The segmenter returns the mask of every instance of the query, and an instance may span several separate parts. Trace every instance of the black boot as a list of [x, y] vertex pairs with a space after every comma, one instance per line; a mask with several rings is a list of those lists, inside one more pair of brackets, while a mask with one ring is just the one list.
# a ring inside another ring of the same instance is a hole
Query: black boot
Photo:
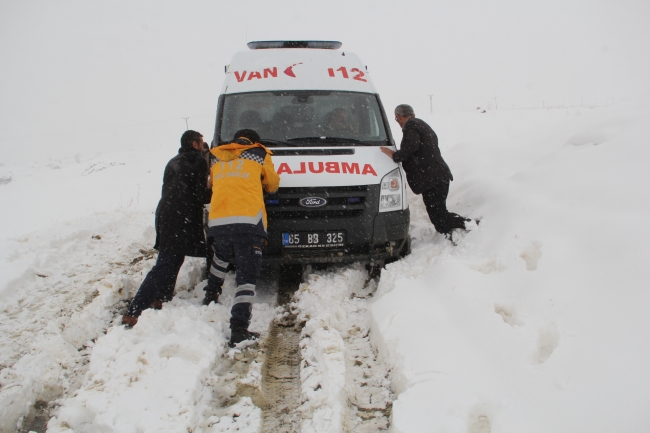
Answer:
[[450, 242], [453, 246], [457, 246], [457, 244], [453, 239], [453, 230], [448, 231], [450, 232], [442, 233], [445, 238], [450, 241]]
[[233, 349], [237, 344], [247, 340], [251, 340], [253, 341], [259, 339], [260, 335], [259, 333], [251, 332], [243, 328], [236, 327], [231, 330], [231, 336], [228, 346]]
[[208, 306], [211, 302], [218, 303], [219, 293], [211, 291], [206, 291], [202, 303], [202, 305]]

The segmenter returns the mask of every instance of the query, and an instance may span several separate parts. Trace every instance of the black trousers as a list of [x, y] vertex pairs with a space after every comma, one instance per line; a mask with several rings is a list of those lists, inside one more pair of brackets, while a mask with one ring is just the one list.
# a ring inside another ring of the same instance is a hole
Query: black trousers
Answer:
[[172, 300], [177, 277], [180, 269], [184, 261], [185, 256], [167, 252], [160, 251], [158, 255], [157, 262], [145, 278], [128, 309], [127, 315], [137, 317], [156, 300], [166, 302]]
[[434, 183], [432, 188], [422, 193], [423, 200], [429, 217], [437, 232], [444, 234], [448, 234], [454, 229], [460, 228], [465, 230], [465, 222], [469, 220], [457, 214], [448, 211], [446, 205], [446, 201], [449, 189], [449, 180]]
[[264, 237], [252, 234], [230, 234], [215, 236], [213, 242], [215, 254], [210, 269], [206, 291], [221, 294], [222, 287], [227, 270], [229, 261], [234, 258], [236, 269], [236, 279], [237, 289], [235, 295], [234, 304], [231, 310], [230, 329], [247, 329], [251, 319], [252, 307], [252, 302], [255, 296], [256, 281], [260, 274], [262, 258], [262, 247], [264, 243]]

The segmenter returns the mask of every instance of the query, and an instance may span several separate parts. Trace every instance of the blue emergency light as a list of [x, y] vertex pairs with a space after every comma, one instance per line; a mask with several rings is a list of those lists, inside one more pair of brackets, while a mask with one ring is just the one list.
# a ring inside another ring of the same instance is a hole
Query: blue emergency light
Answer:
[[264, 49], [298, 48], [323, 49], [330, 49], [334, 50], [339, 49], [342, 45], [342, 43], [338, 41], [254, 41], [246, 43], [251, 50]]

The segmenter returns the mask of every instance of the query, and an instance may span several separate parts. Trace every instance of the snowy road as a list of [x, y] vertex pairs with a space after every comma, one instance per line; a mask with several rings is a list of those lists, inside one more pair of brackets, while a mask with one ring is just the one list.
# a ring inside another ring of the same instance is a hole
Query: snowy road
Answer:
[[[153, 212], [159, 196], [162, 169], [174, 150], [145, 149], [0, 168], [0, 338], [0, 432], [46, 431], [50, 433], [139, 432], [256, 432], [277, 421], [278, 408], [287, 402], [280, 423], [288, 431], [312, 432], [389, 431], [396, 433], [455, 432], [646, 432], [650, 419], [646, 407], [650, 397], [649, 291], [650, 209], [648, 182], [650, 112], [645, 102], [590, 110], [501, 110], [497, 112], [441, 114], [436, 120], [443, 154], [455, 174], [447, 206], [453, 211], [483, 220], [472, 232], [457, 237], [455, 247], [433, 231], [420, 198], [410, 195], [412, 255], [387, 266], [378, 282], [366, 285], [367, 274], [362, 264], [307, 271], [292, 296], [278, 295], [278, 276], [271, 272], [262, 279], [251, 328], [265, 337], [258, 345], [238, 350], [227, 350], [229, 312], [234, 288], [233, 274], [228, 274], [222, 304], [201, 307], [203, 260], [188, 259], [180, 273], [175, 298], [160, 310], [147, 310], [135, 328], [126, 331], [119, 323], [121, 313], [153, 263]], [[286, 380], [287, 397], [268, 399], [270, 378]], [[281, 343], [286, 363], [268, 363]]]
[[[293, 288], [279, 288], [295, 291], [290, 303], [276, 308], [273, 298], [278, 281], [262, 281], [262, 302], [255, 304], [252, 329], [262, 332], [264, 338], [260, 343], [238, 349], [227, 349], [227, 318], [234, 290], [234, 275], [230, 272], [224, 287], [223, 305], [199, 306], [205, 281], [201, 281], [189, 290], [182, 291], [160, 311], [148, 310], [131, 331], [115, 323], [92, 347], [89, 366], [75, 370], [75, 381], [51, 405], [56, 416], [49, 422], [47, 432], [66, 432], [108, 428], [114, 431], [129, 431], [128, 425], [143, 431], [182, 431], [187, 429], [206, 433], [236, 431], [265, 432], [364, 432], [385, 431], [388, 427], [393, 395], [388, 377], [388, 369], [380, 363], [370, 343], [368, 299], [376, 287], [376, 282], [366, 285], [367, 273], [360, 265], [309, 273], [303, 285], [296, 280]], [[196, 271], [201, 264], [195, 263], [189, 272]]]
[[[120, 314], [155, 260], [155, 251], [146, 249], [153, 234], [146, 221], [148, 215], [129, 214], [91, 230], [76, 231], [52, 244], [52, 251], [41, 249], [43, 268], [25, 280], [13, 304], [6, 305], [0, 317], [3, 334], [3, 386], [0, 392], [4, 414], [18, 421], [18, 431], [48, 432], [70, 432], [107, 428], [128, 432], [131, 425], [143, 431], [164, 431], [227, 432], [231, 431], [344, 432], [383, 431], [388, 427], [392, 397], [387, 368], [380, 364], [370, 343], [368, 302], [376, 286], [375, 280], [366, 285], [367, 273], [361, 266], [343, 267], [304, 274], [307, 280], [301, 284], [303, 275], [280, 276], [278, 270], [267, 270], [259, 282], [259, 293], [251, 328], [264, 334], [261, 343], [240, 349], [226, 349], [228, 316], [234, 289], [234, 273], [228, 275], [220, 305], [201, 306], [204, 265], [201, 259], [188, 259], [180, 273], [176, 297], [161, 310], [146, 310], [137, 326], [129, 330], [120, 325]], [[279, 288], [285, 304], [277, 307], [276, 297]], [[125, 236], [141, 241], [123, 246]], [[15, 431], [6, 422], [2, 431]], [[76, 267], [64, 269], [63, 264], [76, 263]]]

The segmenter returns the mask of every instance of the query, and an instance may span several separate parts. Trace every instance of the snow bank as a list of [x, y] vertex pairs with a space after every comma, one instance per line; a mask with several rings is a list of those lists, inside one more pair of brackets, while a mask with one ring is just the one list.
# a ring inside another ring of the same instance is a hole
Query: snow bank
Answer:
[[146, 310], [137, 325], [130, 331], [122, 326], [111, 328], [105, 337], [99, 339], [92, 352], [88, 374], [84, 385], [73, 398], [66, 401], [55, 418], [50, 421], [48, 432], [78, 431], [91, 426], [118, 431], [186, 431], [194, 426], [200, 417], [202, 386], [217, 358], [223, 354], [226, 340], [223, 330], [229, 315], [223, 306], [205, 308], [195, 305], [178, 306], [161, 310]]
[[[62, 411], [53, 422], [52, 429], [114, 427], [139, 422], [136, 413], [143, 408], [152, 409], [145, 400], [157, 405], [164, 395], [174, 394], [177, 403], [193, 403], [199, 394], [208, 393], [203, 398], [212, 398], [211, 388], [198, 386], [223, 350], [228, 334], [229, 307], [220, 306], [219, 323], [213, 323], [215, 312], [197, 311], [204, 291], [195, 289], [203, 271], [204, 259], [186, 259], [176, 284], [178, 310], [175, 303], [168, 303], [151, 324], [146, 316], [130, 334], [119, 326], [126, 299], [133, 296], [146, 274], [155, 263], [153, 213], [160, 194], [162, 172], [167, 161], [176, 151], [172, 150], [148, 149], [42, 162], [1, 168], [1, 177], [12, 181], [0, 184], [1, 215], [4, 223], [0, 230], [0, 377], [0, 431], [14, 431], [37, 402], [56, 402], [62, 405]], [[194, 425], [197, 419], [206, 426], [222, 424], [207, 431], [215, 432], [227, 424], [227, 412], [216, 416], [204, 406], [190, 415], [166, 410], [175, 404], [171, 401], [159, 407], [173, 423]], [[252, 426], [259, 424], [259, 409], [241, 400], [227, 410], [236, 416], [230, 420], [240, 429], [248, 418]], [[254, 306], [258, 316], [251, 326], [264, 330], [270, 320], [267, 303]], [[149, 367], [139, 371], [142, 362], [129, 365], [140, 349], [151, 356], [142, 358]], [[232, 302], [233, 281], [229, 275], [224, 302]], [[138, 378], [137, 384], [123, 389], [125, 377]], [[131, 407], [123, 417], [110, 415], [118, 408]], [[143, 389], [155, 392], [151, 398], [142, 398]], [[146, 420], [148, 416], [165, 420], [148, 412], [139, 414]], [[80, 393], [68, 400], [77, 389]]]
[[374, 340], [384, 358], [394, 367], [393, 378], [399, 396], [394, 405], [392, 429], [396, 432], [531, 432], [570, 431], [575, 432], [646, 431], [650, 418], [645, 408], [650, 397], [650, 348], [647, 331], [650, 327], [649, 269], [645, 263], [650, 255], [650, 205], [647, 138], [650, 132], [648, 107], [629, 106], [589, 111], [491, 111], [476, 117], [451, 116], [432, 123], [443, 143], [443, 153], [455, 176], [448, 202], [449, 209], [482, 220], [470, 233], [458, 235], [456, 248], [432, 230], [420, 198], [411, 196], [413, 253], [404, 260], [387, 266], [377, 290], [380, 297], [373, 305]]
[[375, 281], [367, 281], [368, 274], [361, 265], [333, 268], [328, 272], [311, 272], [295, 296], [290, 308], [298, 313], [298, 321], [304, 324], [301, 336], [301, 389], [302, 404], [299, 409], [303, 417], [301, 432], [371, 432], [386, 431], [392, 395], [386, 377], [388, 373], [384, 366], [376, 362], [375, 354], [368, 337], [370, 324], [369, 299], [376, 286]]
[[[104, 429], [129, 432], [138, 427], [187, 432], [188, 428], [213, 433], [232, 430], [257, 431], [261, 412], [249, 398], [235, 399], [215, 408], [215, 393], [233, 396], [238, 382], [253, 386], [255, 369], [241, 377], [223, 371], [225, 343], [229, 337], [228, 321], [235, 288], [232, 273], [227, 278], [220, 306], [200, 307], [205, 282], [200, 282], [205, 260], [187, 257], [177, 279], [175, 299], [159, 311], [147, 310], [134, 330], [125, 330], [120, 323], [126, 299], [131, 298], [155, 262], [153, 212], [159, 199], [163, 168], [176, 151], [176, 147], [115, 152], [88, 158], [56, 159], [19, 166], [1, 167], [0, 200], [9, 205], [0, 207], [3, 224], [0, 230], [0, 380], [0, 431], [12, 432], [21, 427], [25, 417], [37, 403], [54, 402], [54, 418], [50, 420], [49, 431], [98, 431]], [[254, 305], [253, 330], [265, 332], [274, 314], [262, 281], [259, 303]]]
[[[58, 413], [48, 424], [48, 433], [75, 431], [160, 431], [177, 432], [198, 431], [208, 433], [227, 431], [258, 431], [262, 412], [247, 396], [237, 400], [233, 404], [219, 407], [215, 393], [231, 393], [224, 389], [240, 383], [249, 386], [259, 386], [260, 364], [256, 362], [247, 376], [239, 380], [231, 371], [221, 371], [225, 354], [232, 358], [238, 351], [233, 349], [227, 352], [230, 312], [235, 290], [234, 276], [231, 272], [227, 277], [220, 303], [205, 307], [200, 304], [206, 282], [191, 282], [190, 290], [183, 290], [160, 310], [149, 309], [144, 311], [135, 327], [128, 329], [120, 325], [114, 326], [94, 344], [87, 373], [82, 387], [70, 398], [63, 401]], [[267, 304], [255, 304], [251, 329], [265, 332], [275, 311]], [[202, 260], [196, 258], [190, 266], [194, 269], [200, 269]], [[181, 270], [183, 275], [192, 275], [191, 269]]]
[[[27, 264], [21, 275], [5, 286], [0, 303], [0, 346], [0, 363], [4, 366], [0, 376], [0, 431], [13, 431], [17, 422], [38, 400], [51, 401], [78, 387], [94, 340], [103, 333], [127, 298], [131, 296], [154, 261], [147, 260], [141, 252], [151, 240], [148, 214], [126, 213], [119, 212], [110, 216], [101, 215], [73, 220], [64, 226], [39, 232], [24, 236], [20, 245], [12, 252], [10, 265]], [[122, 227], [121, 237], [114, 232], [115, 227]], [[125, 228], [125, 222], [131, 223]]]
[[299, 410], [303, 413], [302, 432], [326, 432], [335, 433], [343, 431], [343, 417], [347, 404], [347, 395], [345, 391], [346, 378], [345, 347], [343, 339], [351, 324], [347, 321], [346, 300], [355, 288], [362, 288], [366, 272], [355, 269], [347, 269], [339, 278], [323, 277], [317, 274], [310, 274], [306, 283], [302, 284], [296, 296], [297, 302], [291, 307], [299, 312], [298, 321], [305, 323], [301, 336], [301, 395], [303, 403]]
[[[42, 246], [38, 242], [50, 243], [50, 238], [61, 240], [67, 236], [78, 236], [83, 235], [82, 228], [91, 231], [115, 220], [115, 213], [134, 213], [147, 212], [149, 216], [147, 222], [150, 227], [153, 222], [153, 212], [159, 199], [163, 172], [166, 162], [173, 156], [175, 148], [166, 150], [158, 148], [140, 149], [127, 152], [112, 152], [93, 156], [64, 159], [52, 158], [43, 161], [43, 155], [36, 155], [34, 161], [29, 164], [0, 167], [0, 179], [10, 179], [10, 182], [0, 183], [0, 219], [3, 223], [0, 227], [0, 297], [12, 280], [19, 278], [26, 267], [31, 266], [32, 254], [16, 256], [16, 250], [22, 250], [27, 244], [34, 250]], [[37, 240], [30, 235], [36, 232], [42, 233]]]

